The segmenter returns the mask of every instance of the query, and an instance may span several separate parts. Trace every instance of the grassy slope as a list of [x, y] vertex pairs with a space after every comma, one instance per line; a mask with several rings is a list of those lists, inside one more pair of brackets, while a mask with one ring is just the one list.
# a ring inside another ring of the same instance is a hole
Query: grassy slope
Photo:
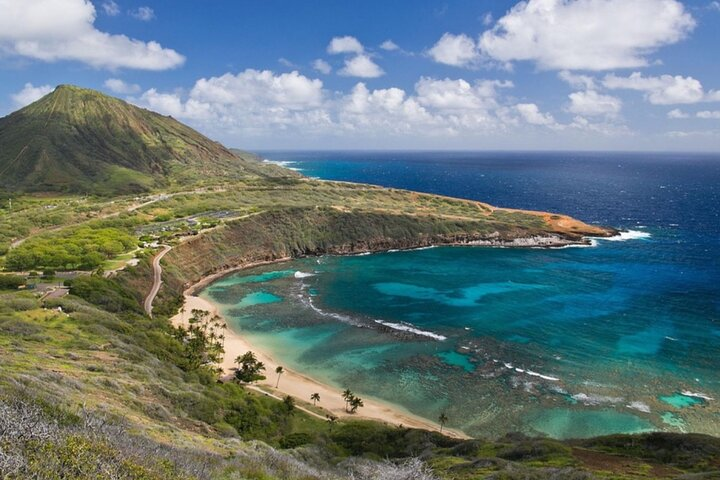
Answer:
[[13, 190], [89, 192], [104, 194], [130, 193], [147, 191], [154, 187], [166, 187], [176, 184], [201, 184], [208, 179], [235, 179], [251, 176], [293, 175], [275, 166], [262, 164], [250, 155], [238, 156], [219, 144], [169, 117], [145, 110], [92, 90], [63, 85], [36, 102], [0, 120], [0, 186]]

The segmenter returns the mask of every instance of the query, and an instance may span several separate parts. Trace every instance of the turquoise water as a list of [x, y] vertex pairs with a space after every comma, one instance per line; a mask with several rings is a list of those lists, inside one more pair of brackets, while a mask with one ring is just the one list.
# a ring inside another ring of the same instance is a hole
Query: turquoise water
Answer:
[[[349, 257], [310, 258], [238, 272], [213, 284], [202, 293], [217, 304], [234, 328], [287, 365], [339, 387], [400, 405], [411, 412], [435, 420], [442, 411], [450, 418], [449, 425], [473, 435], [496, 437], [512, 431], [566, 438], [655, 429], [720, 434], [720, 295], [720, 159], [701, 157], [651, 157], [612, 155], [601, 159], [559, 154], [476, 158], [464, 153], [440, 162], [437, 156], [393, 153], [355, 160], [350, 155], [325, 162], [296, 160], [308, 173], [347, 180], [366, 180], [372, 172], [378, 183], [485, 200], [504, 206], [566, 212], [587, 220], [634, 230], [621, 241], [600, 240], [592, 248], [540, 249], [440, 248]], [[681, 395], [689, 391], [707, 397]]]

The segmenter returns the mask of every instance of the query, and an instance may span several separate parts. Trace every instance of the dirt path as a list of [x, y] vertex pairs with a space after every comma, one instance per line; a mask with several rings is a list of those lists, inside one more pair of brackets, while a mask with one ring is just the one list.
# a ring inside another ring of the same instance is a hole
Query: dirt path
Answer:
[[154, 257], [152, 262], [153, 272], [153, 285], [144, 302], [144, 308], [146, 313], [152, 318], [152, 304], [158, 292], [162, 282], [162, 268], [160, 264], [162, 257], [170, 251], [172, 247], [163, 244], [163, 250]]

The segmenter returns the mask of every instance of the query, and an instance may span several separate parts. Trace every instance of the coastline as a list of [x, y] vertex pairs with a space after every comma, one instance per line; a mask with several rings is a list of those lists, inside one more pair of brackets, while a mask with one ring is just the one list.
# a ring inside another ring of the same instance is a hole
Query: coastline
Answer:
[[[293, 396], [304, 403], [310, 403], [310, 394], [319, 393], [321, 399], [317, 407], [342, 419], [352, 419], [373, 420], [396, 426], [429, 430], [439, 432], [440, 425], [427, 419], [402, 410], [397, 406], [372, 398], [363, 398], [365, 406], [355, 414], [345, 413], [345, 404], [342, 398], [342, 390], [319, 381], [305, 374], [283, 366], [284, 372], [280, 380], [279, 387], [275, 388], [277, 378], [274, 372], [279, 363], [267, 352], [250, 343], [248, 339], [228, 326], [225, 335], [225, 354], [220, 365], [225, 375], [231, 375], [235, 357], [252, 350], [259, 360], [265, 364], [267, 379], [257, 382], [261, 386], [276, 394]], [[193, 309], [205, 310], [223, 318], [217, 306], [205, 299], [196, 295], [198, 291], [213, 281], [234, 271], [265, 264], [279, 263], [290, 259], [279, 259], [275, 261], [261, 262], [225, 270], [204, 278], [184, 291], [184, 309], [170, 319], [173, 326], [186, 326]], [[444, 427], [441, 432], [450, 437], [466, 439], [472, 438], [460, 431]]]
[[[308, 405], [311, 393], [320, 393], [321, 400], [317, 407], [342, 419], [365, 419], [378, 421], [392, 425], [436, 431], [440, 432], [440, 425], [430, 420], [403, 410], [400, 406], [375, 398], [364, 398], [364, 407], [356, 414], [346, 413], [341, 389], [319, 381], [301, 372], [285, 367], [279, 386], [275, 388], [277, 377], [274, 372], [279, 363], [273, 359], [270, 353], [253, 345], [240, 333], [231, 329], [216, 305], [196, 294], [213, 282], [232, 273], [254, 267], [290, 261], [298, 257], [285, 256], [277, 258], [240, 263], [208, 274], [191, 284], [185, 284], [183, 309], [169, 320], [175, 326], [186, 326], [193, 309], [205, 310], [222, 318], [228, 326], [225, 332], [225, 355], [220, 365], [225, 375], [231, 375], [234, 367], [234, 359], [248, 351], [253, 351], [266, 368], [267, 379], [256, 383], [264, 388], [250, 387], [267, 394], [290, 395]], [[509, 239], [502, 239], [492, 236], [481, 240], [459, 239], [439, 243], [421, 242], [414, 246], [392, 249], [385, 246], [378, 248], [339, 249], [322, 253], [326, 255], [358, 255], [392, 251], [401, 251], [446, 246], [466, 246], [500, 248], [566, 248], [574, 246], [592, 246], [594, 237], [586, 236], [571, 239], [557, 234], [549, 234]], [[443, 427], [442, 432], [451, 437], [467, 439], [472, 438], [461, 431]], [[613, 229], [605, 229], [608, 239], [620, 234]], [[323, 417], [314, 412], [306, 410], [310, 414]]]

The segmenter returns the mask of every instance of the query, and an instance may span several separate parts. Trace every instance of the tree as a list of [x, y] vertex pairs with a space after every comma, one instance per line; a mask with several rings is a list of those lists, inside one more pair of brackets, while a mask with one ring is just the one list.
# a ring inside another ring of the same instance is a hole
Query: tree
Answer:
[[313, 402], [314, 407], [316, 404], [316, 402], [320, 401], [320, 397], [319, 393], [314, 393], [310, 395], [310, 398]]
[[445, 425], [449, 420], [449, 419], [445, 413], [446, 412], [443, 412], [439, 415], [438, 420], [440, 424], [440, 432], [442, 432]]
[[290, 415], [294, 414], [294, 411], [296, 407], [295, 399], [292, 396], [288, 395], [283, 398], [283, 403], [287, 411], [287, 414]]
[[332, 432], [333, 427], [336, 423], [338, 419], [338, 417], [332, 414], [326, 414], [326, 421], [328, 422], [330, 431]]
[[284, 368], [281, 366], [277, 366], [275, 370], [277, 377], [276, 388], [278, 388], [281, 375], [284, 373]]
[[236, 358], [235, 362], [238, 366], [235, 370], [235, 378], [241, 382], [250, 383], [267, 378], [262, 373], [265, 369], [263, 362], [258, 361], [256, 355], [251, 351], [249, 351], [244, 354]]
[[364, 406], [364, 403], [362, 399], [358, 397], [354, 396], [350, 399], [350, 413], [356, 413], [357, 409]]
[[354, 396], [352, 391], [349, 389], [345, 389], [342, 394], [342, 396], [345, 402], [345, 407], [346, 411], [347, 411], [350, 400]]

